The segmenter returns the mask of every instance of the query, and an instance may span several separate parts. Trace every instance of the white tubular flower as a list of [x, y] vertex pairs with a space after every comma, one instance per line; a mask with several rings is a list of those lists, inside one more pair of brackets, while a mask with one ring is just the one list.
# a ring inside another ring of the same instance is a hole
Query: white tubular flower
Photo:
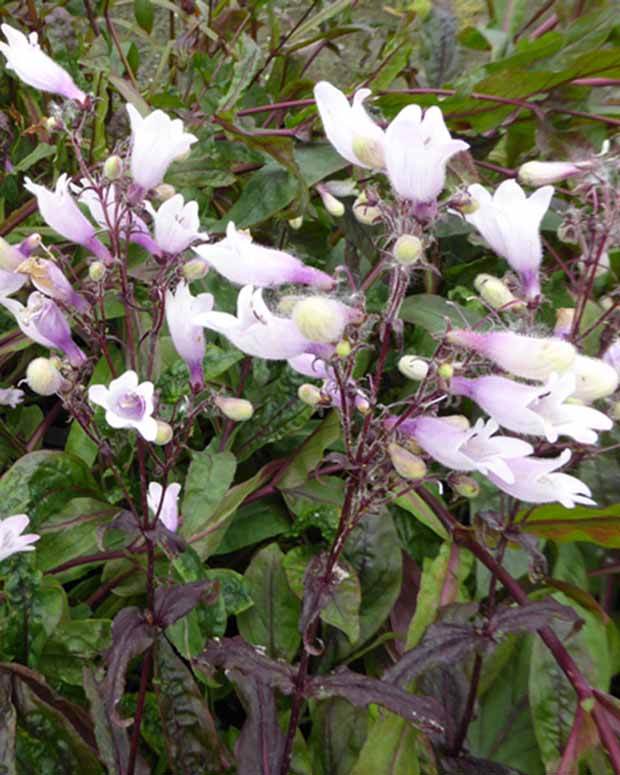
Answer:
[[576, 350], [572, 344], [559, 338], [539, 338], [521, 335], [508, 331], [497, 331], [482, 333], [464, 329], [455, 329], [448, 332], [446, 339], [451, 343], [471, 349], [485, 356], [506, 371], [516, 376], [537, 381], [546, 381], [554, 372], [562, 373], [572, 366], [576, 357]]
[[445, 186], [446, 166], [451, 157], [469, 147], [465, 141], [453, 139], [445, 125], [441, 110], [435, 106], [428, 108], [423, 116], [421, 107], [417, 105], [409, 105], [402, 109], [386, 130], [386, 164], [389, 180], [396, 193], [402, 198], [420, 205], [432, 205]]
[[[499, 426], [493, 419], [486, 421], [479, 419], [472, 428], [462, 430], [441, 418], [431, 417], [419, 417], [414, 419], [403, 421], [398, 427], [398, 431], [413, 438], [429, 455], [446, 467], [460, 471], [472, 471], [476, 470], [485, 475], [493, 472], [498, 477], [508, 482], [513, 481], [513, 474], [505, 461], [515, 458], [519, 458], [529, 455], [533, 452], [533, 447], [525, 441], [508, 437], [499, 436], [493, 437]], [[388, 427], [394, 426], [397, 417], [387, 421]]]
[[233, 222], [228, 222], [225, 238], [216, 243], [199, 245], [194, 250], [201, 259], [232, 283], [260, 287], [268, 287], [288, 283], [306, 284], [330, 289], [334, 283], [333, 278], [320, 270], [305, 265], [300, 259], [285, 252], [255, 243], [248, 233], [238, 230]]
[[385, 133], [369, 116], [363, 106], [364, 102], [371, 93], [370, 89], [360, 89], [354, 94], [352, 106], [341, 91], [325, 80], [315, 84], [314, 95], [327, 138], [341, 156], [351, 163], [369, 169], [380, 169], [384, 168], [385, 148]]
[[154, 389], [153, 383], [149, 382], [138, 383], [138, 376], [135, 371], [129, 370], [116, 379], [112, 380], [109, 387], [102, 384], [93, 385], [89, 388], [88, 397], [91, 402], [102, 407], [106, 410], [106, 421], [113, 429], [134, 428], [147, 441], [155, 441], [157, 434], [157, 422], [152, 416], [154, 409], [153, 395]]
[[23, 534], [30, 521], [28, 516], [24, 514], [17, 514], [6, 518], [0, 521], [0, 562], [17, 553], [34, 551], [35, 547], [31, 545], [40, 539], [39, 534]]
[[506, 180], [498, 186], [493, 196], [479, 184], [470, 185], [468, 191], [478, 206], [474, 211], [464, 215], [465, 219], [475, 227], [494, 251], [506, 260], [519, 275], [525, 292], [530, 300], [540, 294], [539, 271], [542, 258], [542, 245], [540, 235], [540, 224], [549, 207], [554, 190], [552, 186], [545, 186], [537, 190], [528, 198], [515, 180]]
[[291, 319], [278, 317], [269, 310], [262, 297], [261, 289], [254, 290], [253, 286], [246, 286], [240, 290], [237, 301], [237, 316], [217, 311], [206, 312], [195, 317], [195, 323], [218, 332], [230, 340], [233, 345], [246, 354], [269, 360], [289, 359], [304, 353], [316, 352], [321, 346], [315, 346], [299, 332], [298, 328]]
[[135, 183], [145, 190], [152, 189], [161, 183], [168, 168], [173, 161], [188, 152], [192, 144], [199, 140], [193, 134], [185, 133], [181, 119], [172, 119], [160, 110], [156, 110], [143, 118], [134, 106], [128, 103], [127, 108], [131, 129], [131, 174]]
[[597, 505], [591, 498], [591, 491], [585, 483], [573, 476], [555, 471], [567, 463], [571, 457], [570, 450], [565, 449], [558, 458], [523, 457], [506, 461], [513, 477], [509, 481], [491, 472], [486, 475], [498, 488], [517, 499], [530, 503], [553, 503], [558, 502], [566, 508], [573, 508], [576, 504]]
[[620, 376], [612, 364], [601, 359], [578, 354], [570, 370], [576, 377], [576, 388], [573, 396], [577, 399], [588, 403], [612, 395], [618, 388]]
[[199, 294], [197, 297], [193, 297], [186, 283], [180, 282], [174, 292], [167, 290], [165, 306], [167, 323], [176, 351], [186, 363], [190, 372], [190, 382], [194, 390], [200, 390], [204, 385], [203, 361], [205, 353], [205, 347], [203, 327], [196, 322], [198, 315], [212, 311], [214, 300], [212, 295], [208, 293]]
[[591, 168], [590, 162], [580, 162], [576, 163], [560, 161], [531, 161], [523, 164], [519, 169], [518, 174], [518, 178], [521, 183], [534, 187], [536, 187], [559, 182], [576, 175], [581, 174]]
[[517, 433], [536, 436], [544, 436], [549, 442], [556, 442], [559, 436], [567, 436], [585, 444], [596, 444], [598, 437], [596, 430], [610, 430], [614, 423], [604, 414], [594, 409], [567, 401], [575, 392], [576, 382], [575, 375], [569, 371], [561, 376], [553, 374], [544, 386], [535, 386], [518, 383], [506, 378], [492, 375], [471, 379], [456, 377], [451, 380], [450, 389], [453, 394], [471, 398], [502, 427]]
[[0, 388], [0, 406], [9, 406], [15, 409], [17, 405], [23, 402], [25, 394], [22, 390], [14, 388]]
[[14, 71], [19, 78], [27, 84], [39, 90], [55, 94], [84, 103], [87, 97], [77, 86], [69, 74], [42, 51], [38, 43], [38, 36], [36, 32], [32, 32], [28, 37], [18, 30], [6, 24], [2, 24], [1, 28], [7, 42], [0, 42], [0, 50], [7, 60], [7, 69]]
[[57, 180], [54, 192], [26, 178], [24, 187], [36, 197], [40, 214], [49, 226], [62, 236], [71, 241], [84, 246], [105, 263], [112, 261], [108, 249], [95, 237], [95, 228], [82, 213], [70, 193], [68, 175], [63, 173]]
[[148, 487], [147, 496], [148, 507], [154, 516], [158, 514], [158, 518], [170, 532], [176, 532], [178, 525], [178, 499], [181, 488], [181, 484], [175, 483], [169, 484], [164, 490], [161, 484], [155, 482], [151, 482]]
[[163, 252], [173, 255], [180, 253], [190, 246], [197, 239], [207, 239], [208, 235], [199, 231], [200, 227], [198, 212], [198, 203], [194, 201], [185, 204], [183, 195], [177, 194], [162, 203], [157, 211], [147, 201], [146, 208], [154, 220], [155, 241]]

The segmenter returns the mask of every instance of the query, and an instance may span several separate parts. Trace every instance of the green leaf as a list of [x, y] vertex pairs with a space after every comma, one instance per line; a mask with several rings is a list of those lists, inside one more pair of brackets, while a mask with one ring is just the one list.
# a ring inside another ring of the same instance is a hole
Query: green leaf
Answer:
[[368, 713], [366, 709], [358, 708], [340, 698], [336, 698], [318, 702], [312, 713], [312, 730], [310, 740], [310, 746], [313, 758], [313, 774], [318, 775], [349, 775], [357, 759], [366, 739], [366, 733]]
[[111, 621], [106, 619], [86, 619], [62, 622], [55, 630], [52, 637], [48, 640], [39, 660], [39, 669], [48, 677], [76, 686], [83, 686], [83, 669], [101, 655], [111, 644]]
[[385, 711], [373, 724], [357, 761], [350, 775], [415, 775], [420, 774], [416, 745], [416, 731], [404, 718]]
[[411, 492], [394, 500], [397, 505], [410, 513], [423, 524], [445, 541], [450, 537], [439, 519], [422, 498], [414, 492]]
[[349, 7], [352, 3], [352, 0], [335, 0], [301, 24], [287, 42], [287, 46], [292, 46], [304, 38], [308, 34], [333, 17]]
[[57, 150], [56, 146], [40, 143], [36, 147], [32, 152], [22, 159], [14, 166], [13, 171], [15, 173], [24, 173], [40, 161], [54, 155]]
[[[346, 634], [351, 644], [355, 644], [359, 638], [360, 629], [359, 612], [361, 601], [361, 590], [358, 576], [354, 568], [348, 563], [340, 561], [338, 567], [342, 578], [336, 584], [331, 592], [329, 601], [321, 610], [320, 617], [323, 622], [337, 628]], [[283, 563], [289, 585], [299, 599], [303, 601], [304, 591], [304, 577], [308, 563], [317, 553], [310, 547], [301, 546], [289, 551], [284, 558]]]
[[306, 481], [308, 474], [316, 468], [322, 459], [326, 448], [335, 443], [340, 437], [340, 421], [338, 413], [334, 411], [329, 413], [319, 426], [306, 440], [292, 459], [283, 477], [278, 479], [278, 486], [282, 489], [288, 489], [296, 487], [302, 484]]
[[236, 60], [233, 66], [232, 78], [227, 92], [221, 99], [216, 109], [217, 114], [232, 109], [243, 96], [257, 72], [263, 58], [262, 50], [252, 37], [243, 32], [234, 49], [233, 53]]
[[274, 499], [261, 499], [243, 506], [239, 509], [232, 519], [223, 539], [219, 545], [215, 554], [228, 554], [244, 547], [251, 546], [288, 531], [291, 526], [290, 519], [285, 508]]
[[31, 600], [28, 635], [32, 664], [36, 667], [40, 656], [46, 644], [57, 628], [68, 606], [64, 589], [57, 579], [50, 577], [44, 577], [39, 588], [34, 593]]
[[[594, 507], [577, 506], [571, 509], [564, 508], [559, 503], [535, 508], [528, 516], [526, 521], [522, 528], [525, 532], [531, 533], [540, 537], [550, 539], [558, 543], [585, 541], [609, 548], [620, 548], [620, 504], [602, 509]], [[523, 518], [526, 512], [522, 512], [518, 517]]]
[[300, 641], [298, 623], [301, 607], [299, 601], [290, 589], [283, 565], [283, 554], [275, 542], [257, 552], [244, 575], [255, 605], [238, 616], [237, 621], [240, 633], [249, 642], [265, 648], [270, 656], [291, 660], [297, 651]]
[[50, 516], [62, 509], [65, 504], [77, 497], [97, 497], [99, 492], [89, 467], [82, 460], [67, 453], [45, 450], [41, 450], [23, 455], [0, 479], [0, 516], [5, 517], [13, 514], [26, 513], [31, 519], [30, 527], [36, 529]]
[[217, 438], [214, 443], [201, 452], [194, 453], [188, 472], [184, 487], [184, 495], [181, 512], [183, 516], [182, 534], [188, 538], [201, 533], [203, 537], [199, 547], [193, 546], [204, 558], [216, 548], [223, 535], [224, 526], [216, 511], [232, 482], [236, 468], [236, 458], [229, 452], [215, 452], [218, 442]]
[[138, 24], [147, 34], [151, 33], [153, 27], [155, 11], [153, 4], [150, 0], [134, 0], [134, 15]]
[[461, 306], [454, 302], [450, 302], [440, 296], [429, 294], [419, 294], [405, 298], [399, 316], [406, 322], [418, 325], [433, 334], [437, 334], [445, 332], [449, 324], [458, 328], [473, 326], [481, 321], [481, 316], [477, 313]]

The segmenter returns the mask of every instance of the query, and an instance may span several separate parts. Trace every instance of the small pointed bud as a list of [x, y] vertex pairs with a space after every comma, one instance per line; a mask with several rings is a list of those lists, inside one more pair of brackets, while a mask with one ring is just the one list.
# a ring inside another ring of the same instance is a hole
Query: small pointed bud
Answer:
[[110, 181], [118, 180], [121, 176], [123, 172], [123, 162], [119, 155], [112, 155], [106, 159], [103, 165], [103, 174], [106, 179]]
[[303, 216], [299, 216], [288, 220], [289, 225], [292, 229], [297, 231], [297, 230], [301, 229], [304, 220]]
[[568, 338], [571, 334], [575, 312], [575, 308], [558, 308], [556, 311], [556, 321], [554, 329], [554, 335], [564, 338]]
[[522, 308], [525, 306], [524, 302], [518, 300], [502, 280], [491, 275], [487, 274], [479, 274], [474, 281], [474, 287], [481, 297], [486, 302], [495, 309], [499, 309], [509, 305], [511, 310], [517, 308]]
[[610, 417], [614, 420], [620, 422], [620, 401], [618, 401], [613, 404], [610, 414]]
[[49, 116], [44, 119], [44, 124], [47, 131], [52, 132], [61, 129], [61, 124], [58, 118], [54, 116]]
[[410, 480], [417, 480], [421, 479], [426, 475], [427, 467], [424, 460], [403, 447], [395, 443], [388, 444], [388, 451], [392, 464], [399, 475], [404, 478]]
[[449, 484], [453, 491], [465, 498], [474, 498], [478, 496], [480, 492], [480, 486], [478, 482], [471, 477], [464, 474], [457, 474], [449, 477]]
[[369, 204], [365, 193], [362, 193], [355, 201], [352, 208], [353, 214], [357, 221], [365, 225], [373, 225], [379, 222], [382, 216], [380, 208]]
[[519, 168], [518, 175], [518, 180], [522, 183], [529, 186], [536, 187], [542, 186], [561, 181], [588, 170], [591, 165], [586, 162], [577, 163], [550, 161], [552, 162], [531, 161], [524, 164]]
[[445, 363], [440, 364], [437, 371], [439, 376], [443, 379], [447, 381], [451, 379], [454, 374], [454, 368], [452, 364], [448, 362], [443, 362]]
[[446, 416], [442, 416], [440, 419], [444, 422], [449, 424], [457, 430], [462, 431], [466, 431], [470, 429], [470, 423], [467, 417], [463, 415], [450, 415]]
[[190, 282], [200, 279], [206, 276], [209, 271], [209, 266], [204, 260], [197, 258], [191, 259], [183, 265], [182, 273], [186, 280]]
[[349, 356], [352, 350], [350, 342], [346, 339], [342, 339], [336, 346], [336, 354], [341, 358], [345, 358]]
[[251, 419], [254, 413], [254, 408], [250, 401], [244, 399], [220, 396], [218, 396], [214, 399], [214, 403], [227, 418], [236, 422], [243, 422]]
[[317, 186], [317, 189], [321, 197], [323, 204], [330, 215], [337, 218], [342, 217], [345, 212], [345, 207], [343, 203], [332, 194], [323, 186]]
[[310, 383], [303, 383], [298, 389], [297, 393], [299, 400], [310, 406], [316, 406], [322, 402], [322, 395], [320, 389]]
[[418, 262], [423, 255], [423, 246], [422, 242], [417, 236], [410, 234], [402, 234], [396, 241], [393, 248], [393, 255], [395, 260], [400, 264], [404, 266], [409, 266]]
[[407, 378], [416, 381], [421, 381], [426, 378], [429, 371], [429, 366], [427, 362], [422, 359], [412, 355], [406, 355], [401, 357], [398, 363], [398, 370]]
[[104, 277], [106, 273], [106, 267], [104, 263], [100, 261], [93, 261], [89, 266], [89, 276], [92, 281], [96, 282], [100, 282]]
[[364, 416], [368, 414], [370, 410], [370, 404], [366, 397], [358, 394], [355, 398], [354, 401], [356, 409]]
[[453, 197], [450, 201], [450, 206], [457, 210], [464, 215], [470, 215], [476, 213], [480, 206], [479, 203], [472, 195], [467, 192], [462, 192], [462, 193]]
[[162, 183], [153, 189], [154, 194], [158, 201], [164, 202], [172, 198], [176, 193], [175, 187], [170, 184]]
[[161, 420], [157, 420], [157, 432], [155, 438], [154, 443], [158, 445], [163, 446], [167, 444], [172, 440], [173, 436], [173, 430], [171, 426], [167, 423]]
[[26, 381], [30, 389], [35, 393], [45, 396], [49, 396], [55, 394], [62, 388], [66, 381], [62, 376], [58, 368], [59, 362], [57, 358], [51, 359], [52, 358], [39, 357], [30, 362], [27, 368], [26, 375]]
[[347, 321], [341, 303], [335, 300], [323, 297], [316, 296], [304, 299], [296, 304], [293, 310], [292, 319], [303, 336], [312, 341], [326, 344], [336, 342], [341, 338]]
[[369, 136], [356, 135], [353, 139], [352, 144], [352, 151], [359, 161], [373, 169], [382, 169], [385, 165], [384, 152], [381, 143]]

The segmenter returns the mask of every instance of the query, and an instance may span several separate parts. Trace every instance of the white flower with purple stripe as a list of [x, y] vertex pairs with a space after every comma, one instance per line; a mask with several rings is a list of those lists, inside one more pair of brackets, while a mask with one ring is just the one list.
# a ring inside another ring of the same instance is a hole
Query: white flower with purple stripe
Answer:
[[108, 424], [115, 429], [128, 428], [134, 428], [146, 441], [154, 441], [157, 435], [157, 422], [152, 416], [154, 409], [153, 393], [154, 389], [153, 383], [148, 381], [139, 384], [138, 376], [134, 370], [128, 370], [119, 377], [111, 381], [109, 388], [102, 384], [92, 385], [89, 389], [88, 395], [91, 402], [105, 409], [105, 417]]

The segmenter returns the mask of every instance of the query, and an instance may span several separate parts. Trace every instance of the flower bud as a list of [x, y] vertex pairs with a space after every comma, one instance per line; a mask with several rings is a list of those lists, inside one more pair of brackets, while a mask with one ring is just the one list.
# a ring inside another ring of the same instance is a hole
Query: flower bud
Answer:
[[310, 383], [303, 383], [298, 389], [297, 393], [299, 400], [310, 406], [315, 406], [322, 402], [322, 395], [320, 389]]
[[586, 162], [575, 164], [568, 162], [563, 162], [553, 161], [549, 162], [535, 161], [531, 161], [524, 164], [519, 168], [518, 175], [518, 180], [522, 183], [529, 186], [536, 187], [547, 185], [564, 180], [590, 168], [591, 165]]
[[297, 217], [293, 218], [288, 221], [290, 227], [295, 230], [299, 230], [302, 227], [304, 219], [302, 215]]
[[154, 194], [158, 201], [163, 202], [168, 200], [173, 197], [176, 193], [175, 187], [170, 184], [165, 183], [161, 183], [153, 189]]
[[478, 274], [474, 281], [474, 287], [481, 297], [486, 302], [495, 309], [499, 309], [507, 305], [511, 304], [511, 309], [524, 307], [524, 303], [518, 300], [502, 280], [491, 275], [487, 274]]
[[465, 498], [473, 498], [477, 497], [480, 491], [480, 486], [478, 482], [471, 477], [464, 474], [457, 474], [449, 477], [449, 484], [453, 491]]
[[370, 410], [370, 404], [366, 397], [359, 394], [355, 396], [354, 402], [356, 408], [363, 416], [367, 415]]
[[250, 401], [244, 399], [220, 396], [218, 396], [214, 399], [214, 403], [227, 418], [236, 422], [243, 422], [248, 420], [254, 415], [254, 408]]
[[381, 219], [381, 212], [380, 208], [368, 204], [368, 201], [366, 196], [363, 192], [355, 201], [352, 208], [353, 214], [357, 221], [365, 225], [372, 225], [378, 223]]
[[359, 161], [371, 168], [379, 170], [385, 166], [384, 152], [381, 144], [371, 137], [359, 135], [354, 135], [352, 143], [352, 151]]
[[344, 312], [344, 305], [335, 300], [324, 297], [317, 296], [304, 299], [296, 304], [291, 317], [302, 335], [313, 342], [326, 343], [337, 342], [341, 337], [347, 322]]
[[342, 217], [345, 212], [344, 204], [334, 196], [323, 186], [317, 186], [317, 189], [321, 197], [323, 204], [330, 215], [337, 218]]
[[429, 366], [427, 362], [412, 355], [406, 355], [401, 357], [398, 363], [398, 370], [407, 378], [416, 381], [421, 381], [426, 378], [429, 371]]
[[571, 332], [575, 313], [575, 308], [558, 308], [556, 311], [556, 320], [554, 330], [554, 335], [564, 338], [568, 338]]
[[421, 479], [426, 475], [427, 467], [423, 459], [413, 454], [403, 447], [395, 443], [388, 444], [388, 451], [392, 464], [399, 475], [404, 478], [410, 480], [417, 480]]
[[157, 431], [154, 443], [158, 445], [163, 446], [167, 444], [172, 440], [173, 436], [173, 430], [171, 426], [167, 423], [161, 420], [157, 420]]
[[443, 362], [445, 363], [440, 364], [437, 371], [438, 375], [443, 379], [447, 381], [451, 379], [454, 374], [454, 368], [452, 364], [448, 362]]
[[414, 264], [423, 256], [423, 246], [422, 242], [417, 236], [410, 234], [403, 234], [397, 240], [393, 248], [393, 255], [395, 260], [400, 264], [404, 266], [409, 266]]
[[100, 261], [93, 261], [89, 266], [89, 276], [92, 281], [97, 282], [101, 281], [104, 277], [106, 273], [106, 268], [104, 263]]
[[58, 359], [52, 359], [43, 357], [39, 357], [30, 362], [27, 368], [26, 375], [26, 381], [30, 389], [34, 392], [40, 395], [47, 396], [55, 394], [61, 389], [65, 381], [58, 369]]
[[44, 119], [44, 124], [47, 131], [52, 132], [61, 128], [61, 124], [58, 118], [54, 116], [49, 116]]
[[117, 155], [112, 155], [106, 159], [103, 165], [103, 174], [105, 178], [111, 181], [119, 179], [123, 172], [123, 163], [121, 158]]
[[336, 346], [335, 351], [339, 358], [345, 358], [349, 356], [352, 350], [350, 342], [346, 339], [342, 339]]
[[577, 355], [571, 368], [576, 378], [576, 388], [573, 397], [588, 403], [612, 395], [618, 387], [620, 378], [618, 373], [612, 365], [601, 359], [582, 355]]
[[467, 192], [462, 192], [454, 196], [450, 201], [450, 205], [464, 215], [470, 215], [476, 212], [480, 206], [477, 200]]
[[203, 260], [198, 258], [194, 258], [185, 263], [182, 268], [182, 273], [186, 280], [190, 282], [200, 279], [206, 276], [209, 271], [209, 265]]

